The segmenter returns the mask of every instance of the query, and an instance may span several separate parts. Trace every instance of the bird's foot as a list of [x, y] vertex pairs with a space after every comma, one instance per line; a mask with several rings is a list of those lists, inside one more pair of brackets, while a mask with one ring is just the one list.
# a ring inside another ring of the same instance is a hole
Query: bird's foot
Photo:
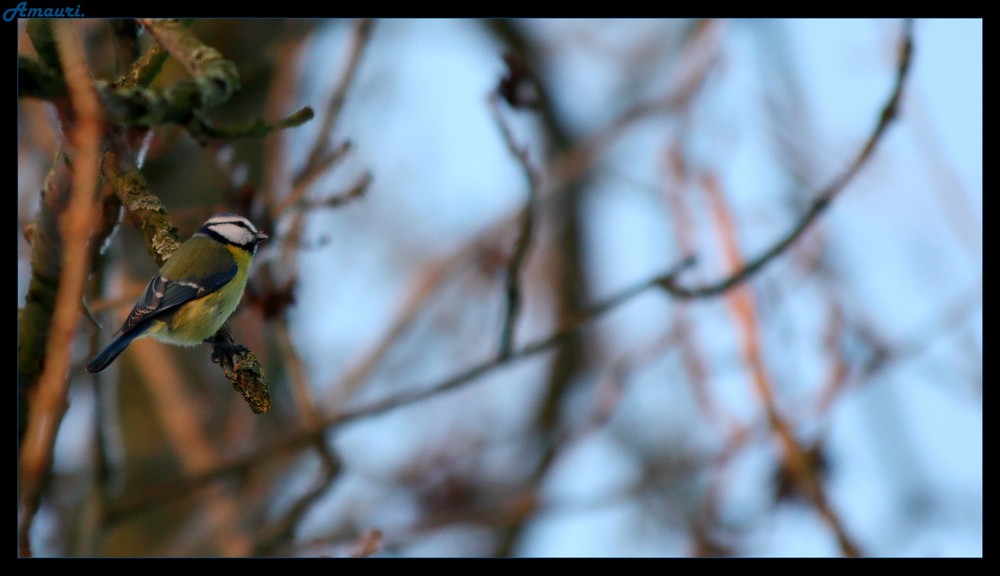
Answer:
[[243, 354], [251, 352], [249, 348], [237, 343], [220, 341], [211, 339], [207, 339], [203, 341], [212, 345], [213, 349], [211, 360], [215, 363], [219, 363], [223, 356], [234, 356], [238, 354]]

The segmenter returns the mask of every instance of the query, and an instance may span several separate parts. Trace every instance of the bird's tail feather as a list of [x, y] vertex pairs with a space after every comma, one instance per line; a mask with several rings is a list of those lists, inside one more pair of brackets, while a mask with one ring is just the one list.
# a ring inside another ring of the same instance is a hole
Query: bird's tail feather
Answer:
[[115, 360], [125, 349], [132, 341], [143, 334], [144, 330], [133, 330], [116, 338], [96, 356], [90, 362], [86, 367], [87, 372], [92, 373], [97, 373], [103, 370]]

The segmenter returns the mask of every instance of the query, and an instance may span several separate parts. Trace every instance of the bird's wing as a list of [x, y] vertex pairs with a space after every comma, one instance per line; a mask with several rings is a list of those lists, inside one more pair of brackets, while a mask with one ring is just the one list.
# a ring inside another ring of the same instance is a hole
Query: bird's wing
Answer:
[[120, 332], [126, 334], [136, 328], [140, 323], [158, 316], [189, 301], [199, 298], [211, 293], [225, 285], [237, 274], [238, 266], [234, 260], [231, 266], [225, 270], [200, 279], [196, 282], [185, 279], [171, 279], [158, 274], [151, 279], [142, 296], [137, 302], [122, 326]]

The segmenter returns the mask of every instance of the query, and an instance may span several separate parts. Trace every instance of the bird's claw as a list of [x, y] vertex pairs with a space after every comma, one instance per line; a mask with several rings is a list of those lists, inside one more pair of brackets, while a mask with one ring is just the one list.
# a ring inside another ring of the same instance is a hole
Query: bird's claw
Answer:
[[219, 341], [207, 339], [206, 343], [212, 344], [213, 348], [211, 359], [213, 362], [218, 364], [225, 355], [231, 357], [239, 354], [245, 354], [250, 352], [249, 348], [243, 345], [236, 343]]

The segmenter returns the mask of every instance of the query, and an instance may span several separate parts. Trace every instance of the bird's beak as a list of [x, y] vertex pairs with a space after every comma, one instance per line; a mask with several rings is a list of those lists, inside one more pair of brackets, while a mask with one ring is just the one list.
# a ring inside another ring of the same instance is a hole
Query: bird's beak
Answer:
[[257, 241], [261, 241], [269, 238], [269, 237], [266, 233], [258, 231], [255, 235]]

